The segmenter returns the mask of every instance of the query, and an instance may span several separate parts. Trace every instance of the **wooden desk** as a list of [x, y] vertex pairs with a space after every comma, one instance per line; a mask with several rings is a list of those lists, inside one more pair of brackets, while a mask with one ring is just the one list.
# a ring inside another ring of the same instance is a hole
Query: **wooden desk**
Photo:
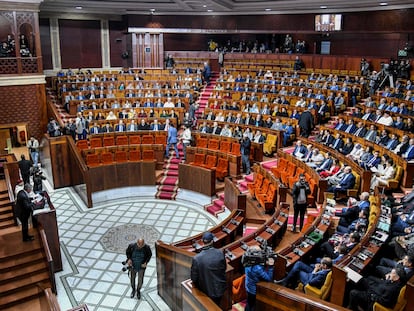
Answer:
[[216, 179], [215, 174], [215, 170], [212, 170], [196, 166], [185, 164], [179, 163], [179, 187], [201, 193], [211, 197], [216, 193], [216, 188], [215, 181]]

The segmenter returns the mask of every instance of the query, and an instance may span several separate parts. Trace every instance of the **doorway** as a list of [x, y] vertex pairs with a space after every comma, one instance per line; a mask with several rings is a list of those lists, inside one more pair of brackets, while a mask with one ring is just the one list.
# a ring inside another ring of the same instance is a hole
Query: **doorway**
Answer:
[[15, 123], [11, 124], [6, 124], [0, 125], [0, 154], [10, 154], [14, 153], [16, 156], [16, 158], [20, 158], [21, 153], [27, 155], [28, 157], [28, 153], [26, 145], [27, 143], [27, 123]]

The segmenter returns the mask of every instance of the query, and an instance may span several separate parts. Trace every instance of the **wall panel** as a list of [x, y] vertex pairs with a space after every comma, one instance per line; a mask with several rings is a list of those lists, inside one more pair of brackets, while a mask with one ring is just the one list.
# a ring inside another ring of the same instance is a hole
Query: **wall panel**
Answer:
[[101, 45], [100, 20], [95, 20], [90, 21], [84, 20], [59, 20], [60, 40], [62, 67], [65, 68], [102, 67]]

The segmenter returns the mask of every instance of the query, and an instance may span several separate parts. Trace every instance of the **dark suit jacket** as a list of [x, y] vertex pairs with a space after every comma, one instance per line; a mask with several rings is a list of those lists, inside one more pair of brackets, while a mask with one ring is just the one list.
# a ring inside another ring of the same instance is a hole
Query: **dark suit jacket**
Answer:
[[354, 175], [351, 173], [348, 177], [343, 180], [342, 179], [339, 185], [342, 190], [351, 189], [354, 187], [355, 183], [356, 180]]
[[17, 215], [21, 220], [26, 219], [28, 219], [33, 211], [34, 206], [32, 202], [27, 193], [23, 190], [21, 190], [17, 195], [16, 205], [16, 209]]

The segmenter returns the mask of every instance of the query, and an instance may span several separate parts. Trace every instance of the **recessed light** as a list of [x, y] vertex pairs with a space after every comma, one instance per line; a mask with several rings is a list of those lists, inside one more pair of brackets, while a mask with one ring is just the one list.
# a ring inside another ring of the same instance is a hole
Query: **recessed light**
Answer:
[[320, 6], [320, 9], [327, 9], [327, 6]]
[[389, 4], [386, 2], [380, 2], [379, 5], [382, 6], [386, 6]]
[[212, 9], [208, 9], [207, 12], [213, 12], [213, 10]]
[[76, 6], [75, 8], [79, 10], [82, 10], [82, 6]]
[[156, 9], [152, 8], [151, 7], [150, 12], [155, 12], [155, 10]]
[[203, 5], [203, 8], [206, 8], [207, 6], [208, 5]]
[[265, 11], [271, 11], [271, 9], [270, 8], [266, 8]]

